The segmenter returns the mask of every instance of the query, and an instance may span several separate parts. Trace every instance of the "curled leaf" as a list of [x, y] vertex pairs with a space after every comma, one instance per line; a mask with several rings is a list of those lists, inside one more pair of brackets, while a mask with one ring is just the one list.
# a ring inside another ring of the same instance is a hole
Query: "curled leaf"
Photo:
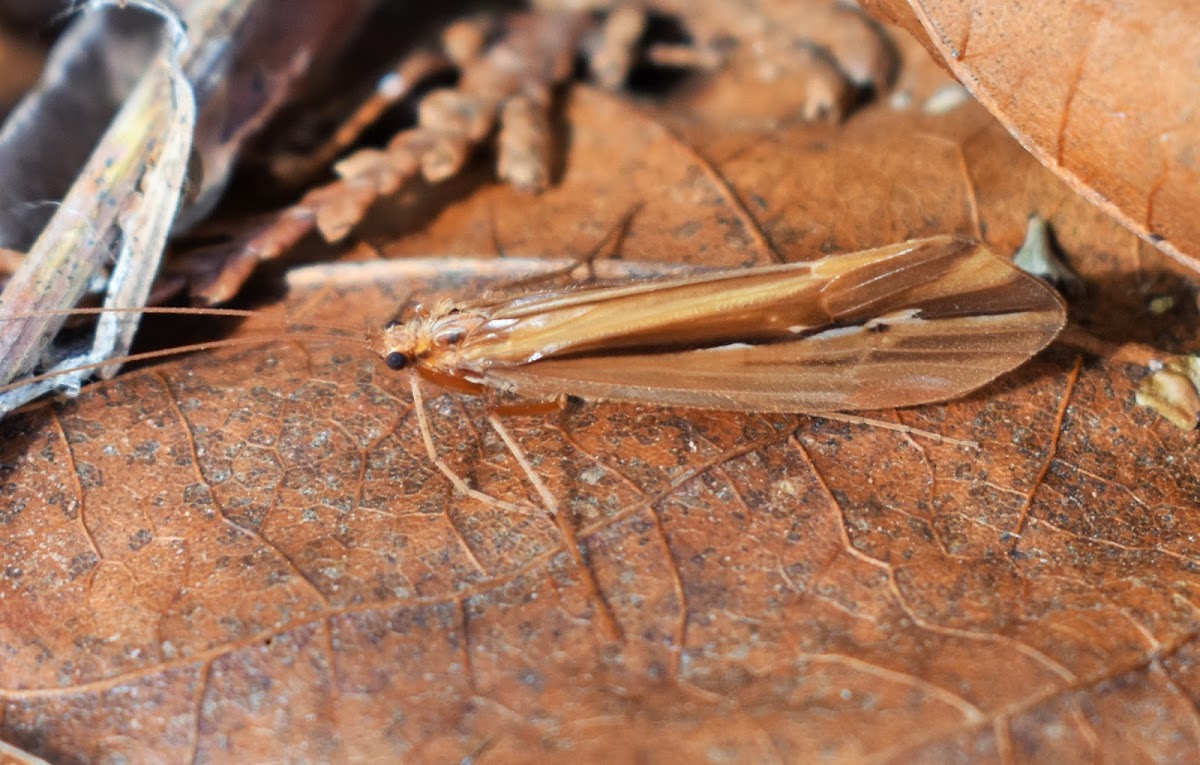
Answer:
[[1200, 356], [1189, 355], [1173, 359], [1144, 379], [1137, 388], [1136, 399], [1138, 404], [1154, 410], [1182, 429], [1189, 430], [1196, 428], [1200, 421]]

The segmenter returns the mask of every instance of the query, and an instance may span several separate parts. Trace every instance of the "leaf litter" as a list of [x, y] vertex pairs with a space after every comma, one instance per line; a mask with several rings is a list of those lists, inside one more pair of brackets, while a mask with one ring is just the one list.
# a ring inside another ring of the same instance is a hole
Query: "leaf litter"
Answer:
[[[1137, 376], [1109, 360], [1086, 361], [1070, 385], [1077, 354], [1057, 350], [967, 400], [889, 414], [899, 422], [982, 442], [980, 454], [839, 422], [605, 405], [504, 424], [575, 532], [589, 573], [620, 631], [617, 639], [599, 628], [600, 606], [548, 517], [508, 512], [456, 495], [426, 459], [406, 386], [386, 369], [347, 349], [289, 344], [197, 356], [90, 387], [77, 400], [44, 405], [2, 425], [4, 517], [2, 592], [9, 624], [0, 682], [5, 738], [37, 753], [113, 751], [147, 756], [352, 759], [376, 756], [440, 761], [478, 752], [497, 761], [647, 757], [922, 761], [1017, 752], [1068, 762], [1154, 750], [1167, 760], [1193, 754], [1195, 506], [1194, 438], [1129, 405]], [[731, 133], [577, 90], [564, 113], [577, 130], [567, 173], [533, 205], [517, 193], [490, 187], [446, 204], [427, 227], [386, 245], [387, 254], [441, 254], [558, 252], [629, 203], [610, 191], [620, 145], [649, 167], [622, 176], [653, 224], [632, 229], [621, 254], [724, 265], [768, 260], [740, 217], [748, 211], [782, 252], [854, 249], [925, 233], [985, 234], [995, 250], [1016, 250], [1030, 210], [1043, 211], [1090, 290], [1078, 318], [1101, 337], [1175, 345], [1191, 339], [1177, 312], [1143, 316], [1142, 283], [1173, 295], [1172, 269], [1055, 183], [973, 104], [938, 117], [866, 110], [843, 128]], [[538, 493], [475, 399], [439, 392], [426, 403], [440, 456], [485, 496], [540, 506]], [[409, 294], [473, 293], [480, 264], [427, 287], [396, 263], [403, 278], [294, 293], [292, 314], [384, 321]], [[732, 206], [699, 164], [705, 158], [744, 206]], [[880, 187], [908, 194], [877, 203]]]

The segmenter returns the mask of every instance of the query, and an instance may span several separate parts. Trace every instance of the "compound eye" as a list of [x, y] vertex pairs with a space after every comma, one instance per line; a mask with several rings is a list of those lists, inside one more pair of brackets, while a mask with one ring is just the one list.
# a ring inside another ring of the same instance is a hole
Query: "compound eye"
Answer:
[[387, 354], [384, 360], [386, 365], [393, 370], [402, 370], [408, 365], [409, 359], [407, 355], [398, 351], [394, 351]]

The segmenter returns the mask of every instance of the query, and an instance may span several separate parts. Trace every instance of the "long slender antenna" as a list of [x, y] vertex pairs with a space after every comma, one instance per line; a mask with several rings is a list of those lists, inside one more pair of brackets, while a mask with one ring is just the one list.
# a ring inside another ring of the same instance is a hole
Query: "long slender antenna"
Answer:
[[15, 313], [0, 313], [0, 321], [7, 321], [50, 316], [99, 315], [114, 313], [161, 315], [189, 315], [270, 320], [275, 324], [300, 326], [326, 330], [361, 334], [364, 328], [327, 322], [317, 322], [285, 317], [277, 317], [256, 310], [220, 308], [167, 307], [83, 307], [85, 308], [54, 309]]
[[369, 348], [369, 344], [365, 338], [352, 338], [312, 333], [289, 333], [285, 335], [264, 335], [219, 339], [127, 355], [116, 359], [107, 359], [26, 377], [20, 380], [0, 386], [0, 394], [76, 372], [107, 366], [116, 363], [120, 364], [175, 356], [195, 352], [233, 347], [263, 345], [284, 340], [298, 339], [319, 342], [356, 345]]

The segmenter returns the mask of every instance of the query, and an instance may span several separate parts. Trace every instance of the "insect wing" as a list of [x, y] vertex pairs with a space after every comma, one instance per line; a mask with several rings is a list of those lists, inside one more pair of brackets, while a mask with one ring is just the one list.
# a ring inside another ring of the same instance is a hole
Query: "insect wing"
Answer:
[[546, 397], [567, 392], [587, 398], [757, 411], [840, 411], [907, 406], [955, 398], [1011, 370], [1045, 347], [1066, 323], [1063, 302], [1051, 288], [967, 240], [939, 237], [789, 266], [777, 266], [629, 287], [544, 296], [497, 307], [495, 336], [476, 341], [480, 359], [506, 342], [511, 361], [477, 366], [491, 382], [529, 396]]
[[719, 338], [767, 340], [794, 337], [793, 327], [814, 329], [828, 323], [825, 311], [817, 304], [822, 282], [812, 278], [810, 264], [803, 263], [735, 271], [728, 271], [614, 287], [587, 288], [526, 296], [484, 307], [490, 321], [472, 333], [459, 348], [459, 359], [479, 370], [495, 365], [513, 365], [561, 355], [602, 354], [630, 348], [683, 349], [713, 345]]

